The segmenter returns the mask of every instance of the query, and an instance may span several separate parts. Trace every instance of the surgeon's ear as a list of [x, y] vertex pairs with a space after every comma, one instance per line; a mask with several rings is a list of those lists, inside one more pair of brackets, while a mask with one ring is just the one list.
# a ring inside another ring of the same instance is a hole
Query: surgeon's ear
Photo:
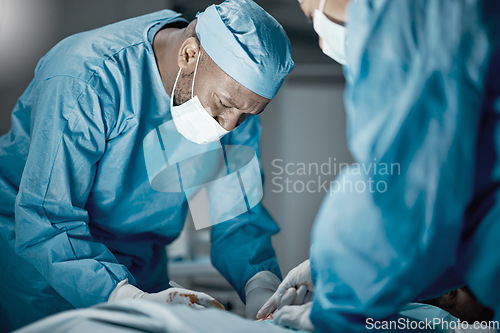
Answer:
[[198, 40], [194, 37], [188, 37], [183, 43], [179, 51], [178, 58], [178, 67], [185, 69], [189, 72], [194, 70], [198, 57], [200, 50], [200, 45]]

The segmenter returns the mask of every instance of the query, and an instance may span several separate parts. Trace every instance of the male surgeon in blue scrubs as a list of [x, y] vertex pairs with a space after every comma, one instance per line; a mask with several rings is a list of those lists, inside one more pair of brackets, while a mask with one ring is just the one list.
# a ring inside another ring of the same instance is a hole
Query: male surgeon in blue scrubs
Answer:
[[[251, 0], [229, 0], [219, 5], [211, 5], [190, 24], [174, 11], [166, 10], [131, 19], [66, 38], [46, 54], [36, 68], [34, 78], [13, 109], [11, 131], [0, 138], [0, 324], [3, 330], [11, 330], [46, 316], [68, 309], [86, 307], [109, 300], [139, 297], [161, 302], [176, 302], [175, 294], [168, 290], [165, 247], [181, 233], [187, 212], [186, 196], [182, 193], [156, 192], [149, 184], [142, 143], [146, 135], [172, 118], [171, 106], [189, 105], [188, 109], [206, 110], [211, 116], [191, 119], [193, 126], [200, 126], [200, 133], [185, 125], [177, 128], [184, 137], [202, 145], [218, 140], [224, 145], [245, 145], [259, 151], [260, 124], [257, 116], [275, 95], [294, 65], [288, 38], [278, 22]], [[213, 225], [211, 232], [211, 262], [228, 280], [247, 304], [247, 313], [251, 318], [279, 285], [280, 273], [270, 239], [279, 229], [264, 208], [259, 204], [228, 222]], [[202, 304], [207, 304], [213, 299], [198, 293]]]
[[[343, 65], [346, 82], [345, 100], [349, 148], [357, 163], [397, 163], [399, 171], [395, 174], [377, 173], [373, 168], [365, 174], [350, 172], [348, 167], [338, 177], [341, 189], [344, 183], [384, 182], [386, 191], [354, 190], [327, 194], [314, 223], [310, 259], [292, 270], [274, 295], [258, 314], [261, 318], [285, 304], [274, 316], [274, 322], [300, 329], [323, 332], [367, 332], [367, 320], [395, 320], [399, 309], [406, 303], [434, 298], [466, 285], [472, 297], [494, 312], [496, 321], [500, 320], [500, 256], [498, 250], [500, 236], [499, 193], [500, 171], [499, 152], [500, 142], [499, 119], [498, 66], [492, 53], [498, 46], [500, 6], [497, 1], [425, 1], [355, 0], [346, 6], [347, 0], [301, 0], [301, 8], [312, 19], [324, 52]], [[312, 302], [305, 296], [314, 290]], [[345, 28], [337, 23], [348, 21]]]

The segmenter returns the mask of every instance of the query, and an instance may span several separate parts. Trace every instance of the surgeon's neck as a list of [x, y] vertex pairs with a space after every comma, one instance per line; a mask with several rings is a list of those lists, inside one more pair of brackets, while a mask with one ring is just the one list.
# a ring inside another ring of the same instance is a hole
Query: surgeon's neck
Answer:
[[153, 42], [153, 49], [156, 61], [165, 91], [170, 97], [173, 87], [173, 85], [179, 69], [177, 59], [178, 61], [178, 52], [185, 38], [184, 33], [185, 29], [173, 28], [166, 28], [159, 31], [155, 36]]

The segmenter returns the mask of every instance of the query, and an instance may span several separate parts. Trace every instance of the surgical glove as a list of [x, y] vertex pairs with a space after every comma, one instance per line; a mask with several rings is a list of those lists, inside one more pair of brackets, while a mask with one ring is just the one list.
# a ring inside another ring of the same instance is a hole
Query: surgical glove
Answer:
[[310, 331], [314, 331], [313, 325], [310, 319], [310, 317], [312, 306], [312, 301], [302, 305], [297, 305], [285, 306], [277, 311], [275, 313], [273, 317], [273, 323], [298, 330]]
[[290, 271], [271, 298], [264, 304], [257, 314], [257, 319], [264, 319], [271, 313], [280, 308], [287, 305], [300, 305], [309, 302], [312, 296], [314, 290], [314, 286], [311, 278], [310, 261], [307, 260], [302, 263]]
[[147, 293], [128, 283], [128, 278], [119, 283], [108, 298], [108, 302], [117, 300], [134, 298], [132, 299], [144, 299], [159, 303], [180, 304], [195, 308], [213, 307], [223, 309], [225, 309], [223, 305], [215, 299], [207, 294], [186, 289], [178, 288], [170, 288], [157, 293]]
[[246, 318], [255, 319], [257, 312], [262, 306], [274, 293], [277, 289], [281, 282], [281, 281], [276, 275], [269, 271], [261, 271], [253, 276], [246, 284], [245, 287], [246, 302], [245, 313]]

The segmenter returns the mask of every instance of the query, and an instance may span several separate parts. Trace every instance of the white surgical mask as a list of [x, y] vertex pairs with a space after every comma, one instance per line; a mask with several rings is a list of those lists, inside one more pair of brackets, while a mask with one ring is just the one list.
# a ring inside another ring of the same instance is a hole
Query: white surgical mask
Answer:
[[329, 20], [323, 12], [324, 10], [326, 0], [321, 0], [320, 3], [319, 8], [315, 10], [313, 21], [313, 28], [322, 40], [322, 49], [325, 54], [342, 65], [346, 65], [345, 48], [346, 44], [345, 31], [345, 27]]
[[171, 112], [173, 120], [178, 132], [184, 136], [188, 140], [200, 144], [207, 144], [218, 140], [229, 132], [222, 127], [210, 114], [202, 105], [197, 96], [193, 97], [196, 74], [201, 52], [200, 51], [197, 61], [193, 77], [192, 90], [192, 98], [181, 105], [173, 106], [175, 88], [179, 78], [182, 69], [180, 68], [171, 93]]

